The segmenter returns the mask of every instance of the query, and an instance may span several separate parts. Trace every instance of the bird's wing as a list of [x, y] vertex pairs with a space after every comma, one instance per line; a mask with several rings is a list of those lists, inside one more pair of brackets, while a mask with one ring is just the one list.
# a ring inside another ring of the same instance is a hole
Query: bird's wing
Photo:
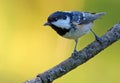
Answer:
[[105, 15], [105, 12], [96, 13], [82, 12], [73, 11], [72, 14], [73, 14], [72, 17], [72, 23], [75, 25], [87, 24], [92, 22], [102, 16]]
[[71, 19], [72, 24], [77, 25], [81, 23], [83, 19], [83, 15], [82, 12], [74, 11], [71, 12], [72, 16], [72, 21]]

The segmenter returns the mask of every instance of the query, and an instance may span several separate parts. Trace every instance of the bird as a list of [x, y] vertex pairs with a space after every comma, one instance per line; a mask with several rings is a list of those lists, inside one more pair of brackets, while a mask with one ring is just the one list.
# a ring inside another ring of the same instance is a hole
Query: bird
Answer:
[[102, 42], [102, 39], [98, 36], [97, 35], [92, 29], [94, 23], [93, 22], [98, 19], [102, 16], [105, 15], [105, 12], [93, 13], [88, 12], [76, 11], [56, 11], [54, 12], [48, 16], [47, 21], [44, 25], [45, 26], [49, 26], [54, 30], [61, 36], [68, 39], [72, 39], [75, 40], [75, 44], [73, 54], [75, 55], [79, 52], [76, 49], [78, 43], [78, 39], [84, 35], [91, 31], [92, 32], [94, 36], [97, 41]]

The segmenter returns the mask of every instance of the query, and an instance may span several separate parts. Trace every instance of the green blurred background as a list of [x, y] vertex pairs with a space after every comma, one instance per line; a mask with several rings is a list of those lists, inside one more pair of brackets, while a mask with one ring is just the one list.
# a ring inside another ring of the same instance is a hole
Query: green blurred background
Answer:
[[[95, 24], [93, 30], [100, 36], [106, 32], [112, 26], [120, 21], [120, 0], [104, 0], [106, 1], [98, 0], [0, 0], [0, 83], [23, 83], [25, 80], [34, 78], [38, 73], [41, 73], [50, 68], [61, 62], [69, 57], [73, 50], [74, 44], [75, 44], [73, 40], [69, 40], [61, 37], [57, 35], [55, 31], [48, 27], [44, 27], [43, 25], [46, 21], [47, 17], [53, 12], [59, 10], [76, 10], [80, 11], [99, 12], [104, 12], [108, 13], [99, 20], [95, 21]], [[54, 81], [54, 83], [120, 83], [120, 41], [119, 41], [109, 47], [92, 59], [86, 63], [77, 68], [66, 75]], [[94, 36], [90, 33], [79, 39], [79, 43], [77, 49], [81, 49], [88, 45], [88, 44], [94, 40]]]

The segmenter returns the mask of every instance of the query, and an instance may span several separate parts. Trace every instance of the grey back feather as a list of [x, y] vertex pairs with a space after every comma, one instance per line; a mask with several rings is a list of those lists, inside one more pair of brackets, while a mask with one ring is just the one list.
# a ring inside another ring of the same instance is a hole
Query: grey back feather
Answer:
[[96, 13], [82, 12], [81, 12], [74, 11], [70, 13], [75, 14], [71, 16], [73, 16], [72, 19], [73, 24], [80, 24], [78, 25], [83, 24], [87, 24], [94, 21], [95, 20], [99, 18], [104, 15], [105, 15], [105, 12]]

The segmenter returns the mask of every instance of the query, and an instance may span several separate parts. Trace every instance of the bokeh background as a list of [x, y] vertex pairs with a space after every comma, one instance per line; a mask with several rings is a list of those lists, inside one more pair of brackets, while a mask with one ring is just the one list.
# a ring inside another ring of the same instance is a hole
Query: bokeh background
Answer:
[[[104, 34], [112, 26], [120, 21], [120, 0], [104, 0], [106, 1], [98, 0], [0, 0], [0, 83], [22, 83], [26, 80], [34, 78], [38, 73], [41, 73], [68, 58], [72, 52], [75, 43], [73, 40], [69, 40], [61, 37], [54, 32], [50, 27], [46, 27], [42, 25], [46, 22], [47, 17], [53, 12], [59, 10], [63, 10], [61, 11], [68, 10], [66, 11], [73, 10], [83, 11], [96, 12], [104, 12], [108, 13], [99, 20], [95, 21], [95, 24], [93, 30], [100, 36]], [[100, 53], [95, 57], [66, 75], [54, 81], [54, 83], [120, 83], [120, 41], [118, 41]], [[94, 36], [90, 33], [86, 35], [79, 39], [79, 43], [77, 49], [81, 50], [91, 42], [94, 40]]]

